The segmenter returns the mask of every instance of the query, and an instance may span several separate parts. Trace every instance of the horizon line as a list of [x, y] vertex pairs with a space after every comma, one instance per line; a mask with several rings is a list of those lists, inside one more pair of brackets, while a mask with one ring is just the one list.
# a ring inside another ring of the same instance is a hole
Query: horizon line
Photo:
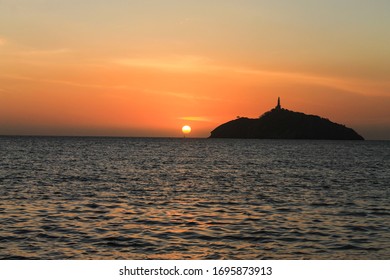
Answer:
[[[166, 136], [125, 136], [103, 135], [48, 135], [10, 135], [12, 134], [6, 135], [0, 134], [0, 138], [3, 137], [35, 137], [62, 138], [60, 137], [67, 138], [142, 138], [165, 139], [212, 139], [208, 137], [188, 137]], [[242, 138], [220, 138], [222, 139], [245, 140], [290, 140], [297, 141], [295, 140], [312, 141], [349, 141], [347, 140], [322, 139], [273, 139], [269, 138], [265, 139], [250, 138], [246, 139]], [[390, 139], [366, 139], [363, 141], [390, 141]]]

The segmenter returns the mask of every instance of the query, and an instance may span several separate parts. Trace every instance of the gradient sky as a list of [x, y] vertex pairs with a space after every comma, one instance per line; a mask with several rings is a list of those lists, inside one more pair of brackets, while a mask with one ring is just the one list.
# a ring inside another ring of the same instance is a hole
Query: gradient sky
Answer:
[[368, 139], [390, 139], [390, 0], [333, 0], [327, 1], [305, 0], [286, 1], [226, 0], [153, 0], [0, 0], [0, 135], [102, 135], [125, 136], [181, 136], [181, 127], [186, 124], [192, 126], [192, 137], [207, 137], [214, 127], [238, 116], [257, 117], [275, 106], [277, 97], [281, 96], [282, 106], [291, 110], [319, 115], [351, 127]]

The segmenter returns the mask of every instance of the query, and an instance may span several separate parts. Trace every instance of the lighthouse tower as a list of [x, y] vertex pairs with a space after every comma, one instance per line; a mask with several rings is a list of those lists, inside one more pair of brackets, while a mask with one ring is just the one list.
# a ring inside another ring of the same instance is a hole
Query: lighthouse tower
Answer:
[[276, 107], [275, 108], [276, 110], [280, 110], [281, 108], [280, 101], [280, 97], [278, 97], [278, 101]]

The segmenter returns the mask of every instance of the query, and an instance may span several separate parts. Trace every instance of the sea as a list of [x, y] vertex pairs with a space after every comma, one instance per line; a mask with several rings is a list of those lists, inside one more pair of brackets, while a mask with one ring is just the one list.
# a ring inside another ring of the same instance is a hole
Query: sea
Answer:
[[311, 259], [390, 259], [390, 141], [247, 140], [233, 139], [66, 137], [0, 137], [0, 259], [107, 259], [215, 259]]

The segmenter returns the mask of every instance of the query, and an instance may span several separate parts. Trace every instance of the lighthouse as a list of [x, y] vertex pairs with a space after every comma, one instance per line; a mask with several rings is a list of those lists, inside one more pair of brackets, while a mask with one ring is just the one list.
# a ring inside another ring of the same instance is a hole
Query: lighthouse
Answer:
[[276, 107], [275, 108], [276, 110], [280, 110], [281, 108], [280, 101], [280, 97], [278, 97], [278, 101]]

